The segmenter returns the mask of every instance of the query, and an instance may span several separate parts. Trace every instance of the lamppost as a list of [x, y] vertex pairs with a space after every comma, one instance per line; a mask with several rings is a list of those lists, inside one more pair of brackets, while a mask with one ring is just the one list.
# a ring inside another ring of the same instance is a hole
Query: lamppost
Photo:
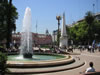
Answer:
[[57, 35], [58, 46], [59, 48], [59, 36], [60, 38], [59, 34], [60, 36], [59, 32], [59, 28], [60, 24], [61, 16], [56, 16], [56, 18], [58, 21], [58, 35], [57, 33], [58, 37]]

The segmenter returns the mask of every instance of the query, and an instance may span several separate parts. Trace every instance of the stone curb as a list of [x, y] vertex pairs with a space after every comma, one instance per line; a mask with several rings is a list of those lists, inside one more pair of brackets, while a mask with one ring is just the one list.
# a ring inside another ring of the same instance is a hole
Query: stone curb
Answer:
[[[24, 72], [25, 69], [23, 69], [23, 72], [11, 72], [7, 74], [33, 74], [46, 73], [55, 72], [67, 70], [74, 69], [82, 66], [86, 63], [82, 61], [78, 61], [78, 62], [68, 65], [55, 67], [51, 68], [45, 68], [31, 69], [30, 73], [29, 70], [28, 72]], [[28, 70], [30, 69], [26, 69]]]
[[49, 67], [47, 66], [51, 67], [49, 66], [55, 66], [60, 65], [73, 63], [75, 60], [74, 61], [73, 57], [69, 57], [71, 58], [65, 58], [53, 60], [43, 61], [39, 61], [25, 62], [11, 61], [12, 62], [8, 61], [7, 64], [8, 68], [29, 68], [42, 67]]

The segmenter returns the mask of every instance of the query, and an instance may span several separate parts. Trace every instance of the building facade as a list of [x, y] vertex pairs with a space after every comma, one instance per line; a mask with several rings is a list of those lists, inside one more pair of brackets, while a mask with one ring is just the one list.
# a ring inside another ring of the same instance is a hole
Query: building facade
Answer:
[[[32, 33], [33, 44], [36, 46], [39, 45], [51, 45], [52, 43], [52, 38], [50, 34], [49, 35], [43, 34]], [[12, 34], [12, 39], [13, 43], [19, 44], [20, 46], [21, 42], [21, 33], [17, 32], [19, 33], [16, 33]]]

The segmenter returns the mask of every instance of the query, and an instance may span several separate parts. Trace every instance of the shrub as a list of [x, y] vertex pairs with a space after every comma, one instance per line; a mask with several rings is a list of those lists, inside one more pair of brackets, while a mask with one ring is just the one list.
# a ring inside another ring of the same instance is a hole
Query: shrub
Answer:
[[6, 68], [6, 64], [7, 58], [6, 54], [5, 54], [1, 52], [0, 53], [0, 74], [3, 75], [5, 74]]
[[5, 50], [3, 46], [2, 46], [0, 46], [0, 52], [3, 52], [4, 54]]

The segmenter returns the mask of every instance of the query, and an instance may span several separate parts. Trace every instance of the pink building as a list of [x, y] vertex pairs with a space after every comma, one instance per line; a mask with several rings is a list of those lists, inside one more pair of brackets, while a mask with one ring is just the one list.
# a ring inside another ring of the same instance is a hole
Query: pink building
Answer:
[[[32, 33], [33, 43], [33, 44], [38, 45], [48, 45], [52, 44], [52, 36], [51, 35], [47, 35], [43, 34]], [[21, 40], [21, 35], [18, 31], [18, 33], [12, 35], [12, 41], [15, 43], [20, 44]]]

